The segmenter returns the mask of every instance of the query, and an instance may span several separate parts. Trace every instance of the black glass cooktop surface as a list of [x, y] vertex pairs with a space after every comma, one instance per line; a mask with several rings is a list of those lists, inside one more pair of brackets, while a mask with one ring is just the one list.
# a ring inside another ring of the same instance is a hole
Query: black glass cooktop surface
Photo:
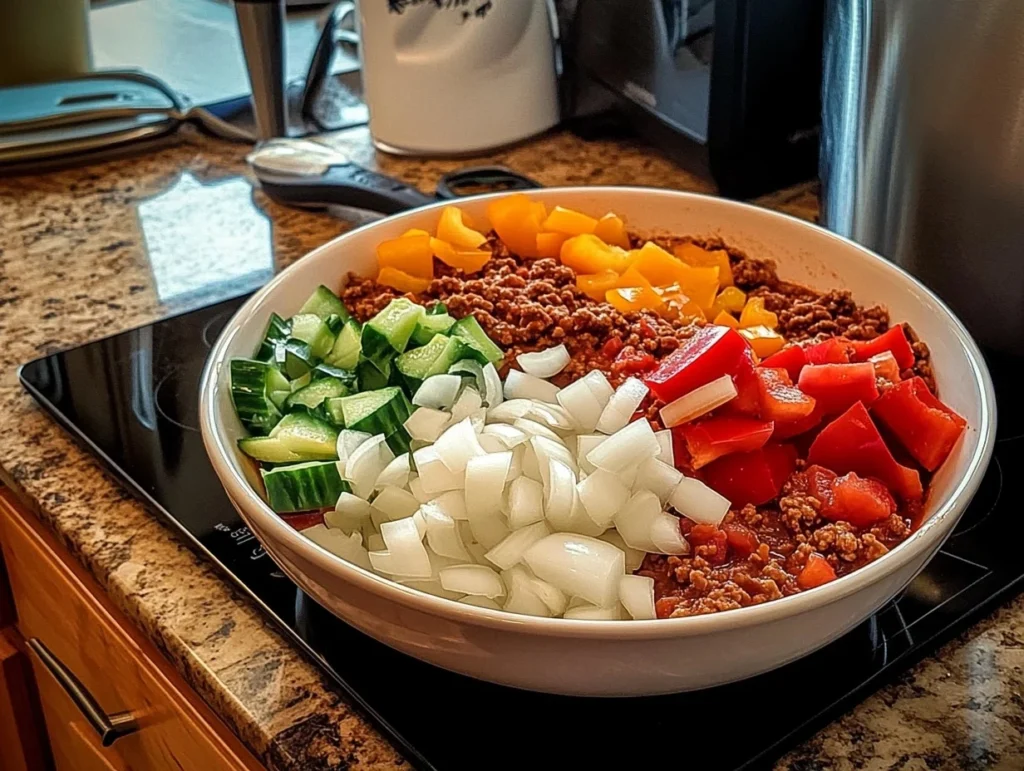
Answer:
[[[1021, 588], [1024, 566], [1013, 546], [1024, 533], [1024, 519], [1012, 504], [1024, 484], [1012, 471], [1024, 457], [1024, 420], [1012, 401], [1000, 400], [1000, 435], [994, 460], [971, 507], [940, 553], [895, 601], [840, 639], [813, 654], [770, 673], [738, 683], [689, 694], [629, 699], [590, 699], [540, 695], [482, 683], [423, 664], [383, 646], [337, 620], [282, 575], [235, 513], [209, 464], [198, 429], [198, 386], [203, 363], [218, 333], [244, 297], [168, 319], [24, 365], [22, 384], [67, 430], [104, 461], [126, 485], [238, 585], [375, 720], [416, 766], [429, 769], [630, 767], [646, 747], [707, 735], [723, 738], [723, 725], [739, 703], [770, 705], [700, 760], [703, 771], [767, 767], [786, 751]], [[1001, 395], [1006, 395], [1020, 360], [989, 360]]]

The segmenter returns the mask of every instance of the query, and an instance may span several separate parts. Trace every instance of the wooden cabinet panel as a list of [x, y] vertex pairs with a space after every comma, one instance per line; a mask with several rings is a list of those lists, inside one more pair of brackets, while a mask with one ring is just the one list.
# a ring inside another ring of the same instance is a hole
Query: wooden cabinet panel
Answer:
[[50, 766], [43, 733], [44, 729], [39, 712], [39, 703], [30, 671], [28, 658], [21, 648], [16, 631], [10, 628], [0, 630], [0, 771], [42, 771]]
[[[61, 561], [59, 548], [34, 520], [17, 510], [6, 492], [0, 492], [0, 531], [18, 618], [18, 627], [25, 639], [38, 638], [64, 667], [72, 673], [106, 713], [130, 712], [140, 726], [135, 732], [118, 738], [111, 747], [117, 751], [99, 756], [107, 761], [115, 757], [135, 771], [164, 768], [241, 770], [262, 768], [167, 664], [159, 653], [111, 607], [89, 576], [69, 560]], [[66, 738], [66, 743], [85, 740], [92, 728], [80, 713], [78, 722], [60, 718], [67, 734], [74, 725], [77, 739]], [[48, 675], [47, 696], [61, 686]], [[48, 727], [54, 711], [43, 697]], [[43, 663], [33, 654], [33, 666], [38, 672]]]
[[12, 626], [15, 622], [15, 614], [13, 600], [11, 596], [10, 589], [2, 553], [0, 551], [0, 629]]

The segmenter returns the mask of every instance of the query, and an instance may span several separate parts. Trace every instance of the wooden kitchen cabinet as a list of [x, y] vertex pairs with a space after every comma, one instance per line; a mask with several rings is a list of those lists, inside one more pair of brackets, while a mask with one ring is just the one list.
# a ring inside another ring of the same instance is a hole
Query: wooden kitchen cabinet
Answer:
[[[26, 642], [57, 771], [144, 771], [168, 769], [217, 769], [254, 771], [263, 768], [166, 662], [158, 651], [111, 605], [93, 579], [73, 561], [33, 517], [24, 512], [9, 491], [0, 491], [0, 535], [17, 617], [17, 630]], [[128, 731], [108, 733], [108, 747], [99, 740], [103, 719], [117, 723]]]
[[23, 642], [15, 629], [8, 627], [0, 630], [0, 771], [33, 771], [50, 768], [50, 763], [38, 699], [33, 682], [28, 659], [23, 649]]

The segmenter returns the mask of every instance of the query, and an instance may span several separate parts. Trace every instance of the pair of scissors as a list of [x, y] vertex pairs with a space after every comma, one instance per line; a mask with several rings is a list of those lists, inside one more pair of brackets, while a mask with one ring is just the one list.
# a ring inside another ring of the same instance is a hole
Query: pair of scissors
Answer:
[[327, 208], [340, 207], [367, 211], [388, 215], [448, 199], [488, 192], [534, 189], [542, 186], [538, 182], [501, 166], [488, 166], [464, 168], [444, 175], [438, 183], [433, 197], [394, 178], [369, 170], [354, 163], [339, 149], [314, 139], [274, 139], [263, 143], [246, 157], [266, 194], [278, 203], [305, 208]]

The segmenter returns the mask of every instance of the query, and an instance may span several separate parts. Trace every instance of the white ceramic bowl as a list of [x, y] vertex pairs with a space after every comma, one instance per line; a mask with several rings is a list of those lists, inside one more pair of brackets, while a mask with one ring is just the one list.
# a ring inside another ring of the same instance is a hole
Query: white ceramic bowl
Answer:
[[[244, 305], [224, 329], [208, 360], [201, 391], [201, 430], [212, 463], [234, 505], [270, 555], [301, 588], [342, 619], [385, 644], [430, 663], [484, 680], [541, 691], [582, 695], [640, 695], [703, 688], [762, 673], [811, 652], [851, 629], [899, 592], [935, 554], [973, 497], [990, 459], [995, 435], [995, 402], [992, 384], [979, 350], [962, 325], [939, 299], [900, 268], [854, 243], [799, 220], [748, 205], [705, 196], [652, 189], [594, 187], [540, 190], [530, 196], [595, 214], [613, 211], [624, 216], [635, 231], [718, 236], [750, 255], [776, 260], [782, 277], [822, 289], [840, 287], [851, 289], [859, 303], [887, 305], [894, 320], [908, 321], [930, 347], [941, 397], [969, 422], [965, 436], [932, 483], [926, 521], [910, 538], [879, 560], [823, 587], [765, 604], [712, 615], [653, 621], [583, 621], [537, 618], [472, 607], [421, 593], [349, 564], [306, 539], [275, 515], [251, 486], [251, 468], [236, 448], [236, 440], [244, 434], [230, 403], [228, 361], [235, 356], [250, 356], [260, 341], [270, 312], [291, 316], [319, 283], [337, 287], [349, 271], [371, 275], [376, 271], [375, 245], [412, 227], [434, 229], [443, 203], [401, 214], [352, 231], [320, 247], [275, 278]], [[483, 219], [489, 195], [458, 204], [471, 216]]]

